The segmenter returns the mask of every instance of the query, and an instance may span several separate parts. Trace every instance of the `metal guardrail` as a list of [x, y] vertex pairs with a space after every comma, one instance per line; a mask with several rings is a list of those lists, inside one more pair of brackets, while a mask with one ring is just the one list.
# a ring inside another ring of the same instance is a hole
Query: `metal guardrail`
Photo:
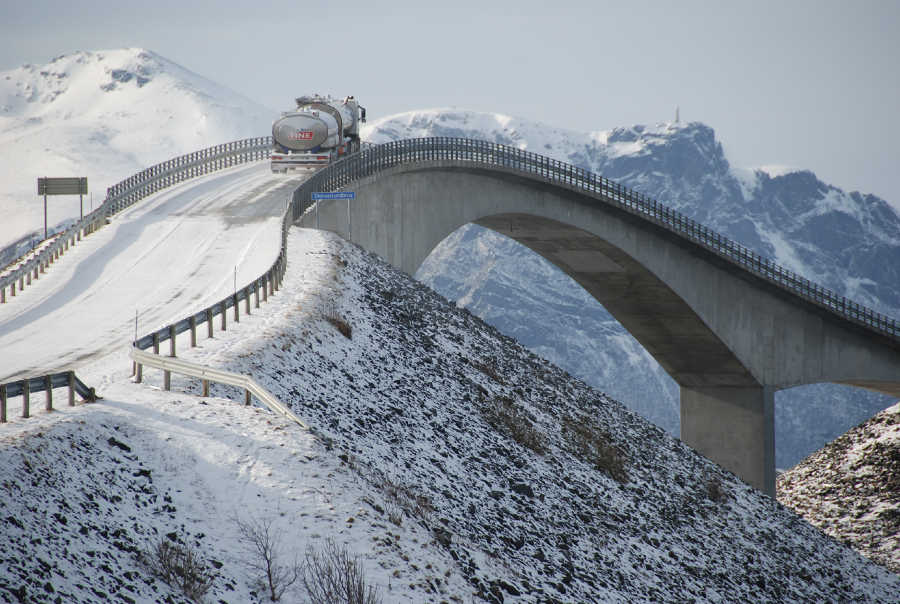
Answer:
[[45, 410], [52, 411], [53, 407], [52, 390], [56, 388], [68, 387], [68, 406], [75, 406], [74, 396], [76, 392], [86, 402], [93, 402], [99, 398], [93, 388], [86, 386], [75, 374], [73, 370], [36, 377], [0, 384], [0, 423], [7, 422], [7, 402], [10, 397], [23, 396], [22, 418], [30, 417], [30, 395], [39, 392], [46, 392]]
[[243, 389], [246, 394], [246, 404], [250, 403], [250, 395], [256, 396], [259, 401], [272, 412], [280, 414], [293, 421], [302, 427], [308, 429], [307, 425], [286, 406], [249, 376], [211, 368], [172, 357], [166, 357], [143, 351], [137, 348], [131, 348], [130, 357], [139, 365], [146, 365], [160, 369], [167, 373], [172, 372], [200, 379], [204, 382], [204, 393], [208, 395], [208, 382], [214, 382], [237, 387]]
[[783, 267], [657, 201], [584, 169], [544, 156], [505, 145], [479, 140], [442, 137], [394, 141], [364, 149], [321, 170], [294, 191], [292, 207], [295, 222], [312, 204], [311, 193], [336, 191], [360, 179], [395, 167], [412, 164], [447, 161], [462, 162], [471, 166], [512, 172], [539, 181], [570, 189], [592, 197], [598, 201], [642, 218], [712, 252], [724, 260], [844, 319], [900, 342], [900, 323], [894, 319], [850, 300]]
[[232, 166], [268, 157], [271, 147], [271, 137], [257, 137], [222, 144], [171, 159], [146, 169], [107, 189], [107, 196], [100, 206], [57, 236], [54, 242], [15, 270], [0, 278], [0, 303], [6, 303], [7, 287], [12, 297], [35, 279], [55, 260], [72, 245], [107, 222], [107, 218], [117, 213], [150, 194], [188, 179]]

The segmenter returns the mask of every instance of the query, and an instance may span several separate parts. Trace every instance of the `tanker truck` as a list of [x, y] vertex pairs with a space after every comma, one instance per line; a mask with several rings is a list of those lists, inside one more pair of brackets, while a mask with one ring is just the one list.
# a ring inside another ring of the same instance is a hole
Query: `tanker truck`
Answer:
[[273, 146], [271, 157], [271, 168], [273, 172], [286, 172], [291, 169], [316, 170], [347, 154], [358, 151], [360, 147], [359, 124], [366, 122], [365, 111], [351, 95], [342, 100], [317, 95], [300, 97], [296, 99], [297, 108], [293, 111], [285, 112], [273, 124], [272, 130]]

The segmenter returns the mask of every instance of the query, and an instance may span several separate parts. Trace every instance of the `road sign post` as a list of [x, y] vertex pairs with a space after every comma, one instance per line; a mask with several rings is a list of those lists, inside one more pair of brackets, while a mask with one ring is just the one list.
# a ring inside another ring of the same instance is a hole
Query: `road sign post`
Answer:
[[356, 198], [356, 194], [354, 191], [340, 191], [336, 192], [315, 192], [311, 193], [311, 199], [316, 202], [316, 228], [319, 228], [318, 217], [318, 205], [320, 200], [332, 200], [347, 199], [348, 230], [348, 239], [352, 242], [352, 226], [350, 208], [350, 201]]
[[80, 201], [80, 219], [83, 219], [83, 196], [88, 193], [88, 186], [87, 177], [62, 177], [52, 178], [45, 177], [37, 179], [38, 195], [43, 195], [44, 205], [44, 240], [48, 236], [47, 213], [47, 195], [79, 195]]

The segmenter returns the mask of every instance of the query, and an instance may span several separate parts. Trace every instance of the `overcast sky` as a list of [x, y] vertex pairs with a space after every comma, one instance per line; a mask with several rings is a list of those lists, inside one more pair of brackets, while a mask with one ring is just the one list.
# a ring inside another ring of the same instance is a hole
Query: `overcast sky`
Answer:
[[205, 1], [0, 0], [0, 71], [78, 50], [99, 50], [133, 46], [144, 47], [278, 111], [292, 108], [295, 95], [312, 92], [357, 96], [373, 118], [414, 109], [450, 106], [511, 114], [583, 131], [670, 120], [680, 105], [682, 121], [699, 120], [713, 127], [735, 166], [778, 164], [812, 169], [825, 181], [849, 190], [877, 193], [900, 208], [900, 181], [897, 145], [900, 140], [900, 0], [687, 1], [515, 1], [380, 2], [295, 0]]

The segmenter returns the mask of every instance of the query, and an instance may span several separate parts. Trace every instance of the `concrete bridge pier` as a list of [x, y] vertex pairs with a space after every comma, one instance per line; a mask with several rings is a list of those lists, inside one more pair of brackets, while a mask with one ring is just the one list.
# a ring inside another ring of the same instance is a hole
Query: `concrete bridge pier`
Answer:
[[775, 498], [774, 393], [774, 388], [759, 386], [755, 387], [680, 388], [681, 440], [704, 456], [715, 461], [761, 491]]

